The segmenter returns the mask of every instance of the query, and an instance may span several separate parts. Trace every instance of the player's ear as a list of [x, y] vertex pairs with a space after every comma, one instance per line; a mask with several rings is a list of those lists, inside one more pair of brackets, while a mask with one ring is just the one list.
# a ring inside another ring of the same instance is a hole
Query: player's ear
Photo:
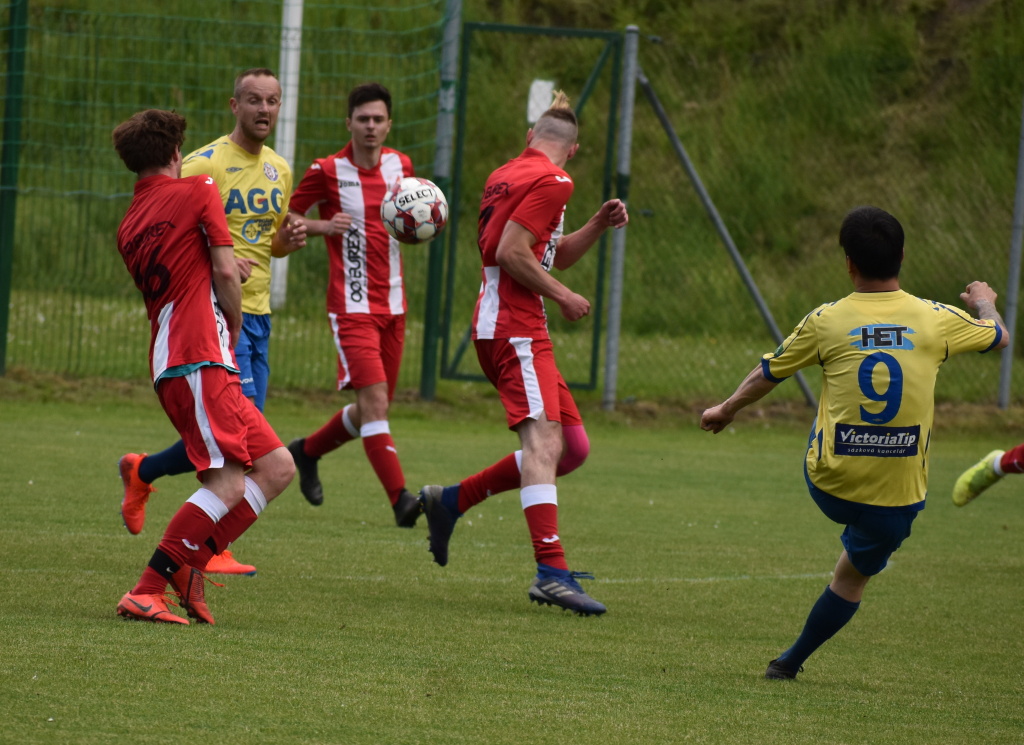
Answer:
[[579, 142], [570, 147], [568, 152], [567, 159], [572, 159], [577, 152], [579, 148]]
[[531, 144], [534, 134], [533, 128], [529, 128], [527, 133], [526, 136], [526, 145], [528, 146]]

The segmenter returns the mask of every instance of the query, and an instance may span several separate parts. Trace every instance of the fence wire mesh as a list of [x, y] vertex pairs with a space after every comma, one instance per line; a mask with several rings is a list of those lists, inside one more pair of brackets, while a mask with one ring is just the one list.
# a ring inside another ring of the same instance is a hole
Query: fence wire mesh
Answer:
[[[269, 0], [244, 3], [178, 2], [172, 14], [165, 3], [115, 0], [103, 3], [29, 4], [24, 88], [7, 364], [40, 371], [126, 378], [146, 377], [147, 324], [142, 305], [115, 248], [115, 230], [130, 201], [134, 178], [118, 160], [109, 136], [115, 125], [143, 108], [174, 108], [189, 120], [185, 150], [194, 149], [230, 131], [235, 124], [228, 103], [236, 73], [251, 67], [278, 69], [282, 3]], [[394, 96], [394, 125], [387, 144], [409, 153], [418, 172], [429, 175], [434, 154], [443, 0], [393, 1], [368, 4], [304, 3], [297, 139], [294, 167], [296, 183], [312, 160], [339, 150], [349, 138], [345, 125], [347, 92], [356, 84], [374, 79], [388, 86]], [[322, 238], [291, 257], [286, 305], [275, 313], [271, 348], [272, 386], [332, 387], [337, 369], [325, 309], [327, 258]], [[408, 250], [405, 261], [411, 311], [423, 306], [426, 252]], [[414, 387], [419, 376], [422, 323], [410, 323], [410, 339], [400, 385]], [[10, 4], [1, 16], [3, 39], [9, 39]], [[3, 55], [0, 89], [6, 89], [8, 55]]]
[[[909, 91], [922, 86], [923, 73], [903, 51], [915, 40], [897, 28], [892, 35], [807, 54], [796, 48], [735, 64], [700, 58], [651, 36], [642, 36], [639, 60], [784, 335], [809, 309], [850, 292], [836, 235], [845, 207], [874, 203], [899, 216], [909, 238], [902, 285], [914, 294], [955, 305], [966, 282], [980, 278], [1005, 291], [1024, 63], [1001, 44], [969, 63], [967, 96], [947, 108], [949, 127], [937, 132]], [[278, 66], [281, 4], [270, 0], [239, 4], [177, 3], [173, 17], [157, 2], [116, 0], [94, 9], [84, 2], [30, 7], [7, 365], [52, 372], [132, 378], [145, 377], [146, 325], [140, 303], [114, 248], [114, 231], [128, 203], [133, 178], [117, 160], [108, 137], [114, 125], [142, 107], [173, 107], [190, 119], [188, 147], [208, 142], [234, 126], [227, 103], [234, 74], [248, 66]], [[724, 396], [774, 343], [651, 108], [640, 92], [636, 100], [618, 398], [690, 403]], [[395, 124], [388, 143], [411, 154], [419, 173], [429, 176], [434, 152], [443, 1], [368, 5], [305, 4], [295, 172], [299, 177], [310, 160], [337, 150], [346, 142], [344, 96], [354, 83], [377, 78], [395, 93]], [[474, 49], [470, 87], [461, 92], [470, 111], [464, 169], [448, 344], [456, 347], [468, 323], [479, 279], [474, 227], [479, 193], [488, 172], [523, 147], [527, 88], [534, 77], [552, 78], [572, 94], [584, 90], [602, 42], [517, 35]], [[327, 258], [316, 238], [290, 261], [287, 305], [275, 313], [271, 386], [330, 388], [334, 376], [334, 354], [323, 313]], [[605, 129], [616, 81], [600, 80], [584, 113], [584, 148], [569, 168], [579, 185], [568, 212], [570, 230], [589, 216], [602, 197]], [[995, 402], [999, 367], [996, 354], [952, 360], [940, 373], [939, 400]], [[410, 390], [419, 384], [428, 252], [412, 248], [404, 252], [410, 313], [407, 350], [399, 386]], [[588, 377], [595, 319], [573, 326], [552, 318], [558, 353], [567, 377]], [[599, 249], [564, 278], [593, 296], [605, 292]], [[972, 119], [971, 96], [1002, 96], [1005, 117]], [[773, 396], [801, 399], [797, 386], [787, 384]], [[7, 39], [11, 5], [0, 6], [0, 22]], [[458, 369], [476, 373], [471, 349]], [[0, 88], [9, 74], [6, 55], [0, 62]], [[897, 171], [884, 167], [894, 156], [907, 166]], [[1018, 364], [1013, 391], [1023, 391]], [[815, 392], [821, 383], [812, 370], [808, 377]]]

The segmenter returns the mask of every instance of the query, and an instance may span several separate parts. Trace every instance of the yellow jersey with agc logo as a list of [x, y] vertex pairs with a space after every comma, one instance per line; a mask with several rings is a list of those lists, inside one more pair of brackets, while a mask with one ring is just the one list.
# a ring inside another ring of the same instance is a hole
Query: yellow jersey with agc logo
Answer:
[[270, 313], [270, 266], [272, 238], [286, 216], [292, 187], [292, 172], [286, 161], [265, 145], [258, 155], [251, 154], [225, 135], [186, 156], [182, 168], [182, 176], [207, 175], [213, 178], [221, 197], [236, 256], [257, 261], [248, 280], [243, 285], [242, 311], [250, 314], [265, 315]]

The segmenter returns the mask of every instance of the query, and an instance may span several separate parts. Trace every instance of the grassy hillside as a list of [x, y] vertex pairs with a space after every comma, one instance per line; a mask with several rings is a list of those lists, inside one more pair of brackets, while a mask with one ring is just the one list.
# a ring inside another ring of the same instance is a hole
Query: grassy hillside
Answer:
[[[815, 277], [813, 285], [825, 295], [846, 292], [846, 278], [835, 270], [837, 224], [849, 206], [872, 202], [895, 213], [907, 228], [909, 252], [904, 284], [917, 293], [953, 302], [966, 280], [983, 277], [1004, 290], [1024, 87], [1024, 4], [1010, 0], [869, 0], [823, 3], [816, 0], [708, 0], [588, 3], [580, 0], [494, 1], [465, 3], [466, 20], [615, 29], [637, 23], [641, 31], [640, 62], [777, 316], [791, 322], [811, 303], [806, 283], [793, 283], [794, 276]], [[636, 227], [646, 215], [664, 224], [650, 235], [661, 247], [656, 261], [635, 257], [628, 266], [633, 287], [648, 288], [663, 276], [677, 244], [679, 273], [713, 273], [725, 254], [643, 100], [638, 94], [631, 203]], [[572, 58], [573, 46], [565, 45], [565, 66], [588, 67], [590, 61]], [[741, 328], [755, 318], [746, 310], [736, 321]], [[700, 320], [710, 302], [689, 310]], [[720, 309], [708, 308], [709, 323]]]

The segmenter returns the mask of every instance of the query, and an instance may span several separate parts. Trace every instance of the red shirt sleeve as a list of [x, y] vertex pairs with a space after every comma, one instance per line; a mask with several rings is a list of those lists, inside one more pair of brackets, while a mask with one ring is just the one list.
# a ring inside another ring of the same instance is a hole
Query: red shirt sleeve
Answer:
[[317, 159], [307, 170], [292, 195], [289, 204], [289, 210], [304, 215], [314, 206], [324, 201], [328, 198], [324, 187], [325, 175], [321, 162]]
[[551, 233], [557, 226], [563, 210], [573, 192], [574, 186], [571, 179], [550, 174], [545, 176], [532, 186], [527, 194], [517, 207], [509, 219], [521, 225], [532, 233], [538, 242], [547, 241]]
[[198, 179], [198, 195], [197, 203], [201, 205], [199, 221], [206, 235], [209, 246], [233, 246], [233, 240], [227, 223], [223, 204], [217, 187], [213, 182], [212, 177], [202, 176]]

